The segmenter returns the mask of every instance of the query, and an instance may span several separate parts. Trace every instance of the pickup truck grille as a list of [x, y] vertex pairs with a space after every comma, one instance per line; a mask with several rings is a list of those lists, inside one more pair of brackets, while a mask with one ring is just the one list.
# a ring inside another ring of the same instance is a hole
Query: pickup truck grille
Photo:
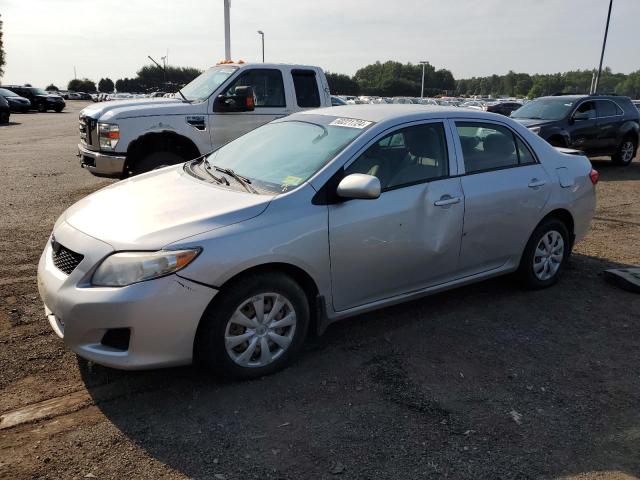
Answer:
[[98, 149], [97, 126], [97, 120], [90, 117], [84, 116], [79, 117], [79, 126], [80, 138], [81, 142], [89, 148]]
[[84, 256], [69, 249], [58, 243], [54, 240], [52, 241], [53, 247], [52, 254], [53, 262], [56, 267], [67, 275], [71, 274], [82, 260]]

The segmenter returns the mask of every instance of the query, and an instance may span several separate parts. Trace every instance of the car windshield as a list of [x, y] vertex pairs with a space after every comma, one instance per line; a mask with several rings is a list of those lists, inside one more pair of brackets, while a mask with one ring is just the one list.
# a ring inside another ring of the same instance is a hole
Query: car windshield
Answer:
[[310, 121], [290, 120], [268, 124], [242, 136], [222, 147], [208, 157], [209, 165], [232, 169], [236, 173], [251, 180], [254, 185], [273, 192], [283, 192], [296, 187], [304, 182], [325, 165], [354, 139], [363, 133], [373, 123], [360, 120], [346, 119], [324, 116], [313, 116]]
[[565, 117], [576, 102], [567, 99], [559, 98], [547, 98], [545, 99], [537, 99], [530, 102], [516, 110], [510, 116], [514, 118], [548, 120], [559, 120]]
[[189, 100], [196, 101], [204, 101], [228, 78], [238, 69], [238, 67], [226, 65], [211, 68], [205, 71], [191, 82], [181, 89], [181, 93]]
[[6, 97], [16, 97], [19, 96], [15, 93], [9, 90], [2, 88], [0, 88], [0, 95]]
[[33, 87], [29, 89], [32, 93], [40, 95], [48, 95], [48, 92], [41, 88], [37, 88]]

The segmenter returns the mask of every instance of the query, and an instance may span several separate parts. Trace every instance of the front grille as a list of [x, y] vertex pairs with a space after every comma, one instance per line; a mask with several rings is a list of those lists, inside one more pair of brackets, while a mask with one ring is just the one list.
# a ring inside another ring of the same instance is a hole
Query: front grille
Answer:
[[81, 142], [85, 144], [90, 147], [97, 146], [94, 142], [97, 142], [97, 120], [90, 117], [82, 116], [79, 119], [79, 129]]
[[53, 248], [52, 254], [53, 258], [53, 262], [56, 267], [67, 275], [71, 274], [82, 260], [84, 256], [73, 251], [65, 247], [58, 243], [53, 238], [52, 242]]

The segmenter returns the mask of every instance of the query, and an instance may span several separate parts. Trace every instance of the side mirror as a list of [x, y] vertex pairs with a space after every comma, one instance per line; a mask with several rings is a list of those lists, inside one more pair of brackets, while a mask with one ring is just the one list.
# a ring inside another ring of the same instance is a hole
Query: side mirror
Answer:
[[375, 176], [364, 174], [350, 174], [341, 180], [338, 185], [336, 193], [339, 197], [347, 199], [375, 199], [379, 197], [381, 193], [381, 185], [379, 179]]
[[236, 87], [233, 94], [220, 95], [215, 99], [213, 111], [215, 112], [242, 112], [253, 111], [255, 106], [254, 101], [254, 95], [252, 87], [246, 86], [241, 87]]
[[590, 118], [588, 113], [584, 112], [575, 112], [572, 118], [572, 120], [576, 121], [589, 120]]

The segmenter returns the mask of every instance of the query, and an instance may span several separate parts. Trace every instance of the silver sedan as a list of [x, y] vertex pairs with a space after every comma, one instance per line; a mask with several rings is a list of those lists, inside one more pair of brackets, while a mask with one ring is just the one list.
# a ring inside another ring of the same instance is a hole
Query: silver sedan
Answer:
[[69, 208], [57, 222], [39, 263], [38, 282], [49, 323], [69, 348], [81, 356], [113, 368], [134, 369], [187, 364], [197, 360], [221, 374], [241, 378], [261, 376], [282, 368], [295, 357], [309, 331], [322, 332], [332, 321], [491, 277], [516, 272], [527, 286], [538, 289], [553, 285], [562, 273], [574, 243], [587, 233], [594, 210], [597, 173], [581, 152], [556, 149], [511, 119], [486, 112], [417, 105], [360, 105], [323, 109], [296, 114], [256, 129], [203, 158], [145, 174], [102, 189]]

